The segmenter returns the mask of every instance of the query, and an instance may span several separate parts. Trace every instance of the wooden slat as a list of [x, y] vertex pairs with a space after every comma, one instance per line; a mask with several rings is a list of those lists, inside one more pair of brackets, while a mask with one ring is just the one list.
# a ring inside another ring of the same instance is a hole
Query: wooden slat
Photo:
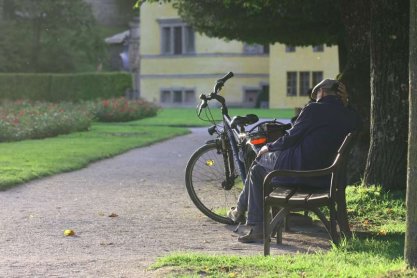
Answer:
[[329, 201], [330, 197], [328, 192], [324, 193], [317, 193], [311, 194], [307, 201], [307, 204], [310, 205], [316, 205], [325, 204]]
[[287, 200], [295, 193], [296, 189], [296, 187], [292, 187], [280, 186], [278, 187], [277, 187], [271, 192], [269, 196], [272, 198], [277, 199]]
[[298, 205], [302, 206], [306, 204], [306, 200], [310, 197], [311, 194], [297, 191], [294, 195], [292, 195], [288, 201], [288, 204], [293, 205], [291, 206]]

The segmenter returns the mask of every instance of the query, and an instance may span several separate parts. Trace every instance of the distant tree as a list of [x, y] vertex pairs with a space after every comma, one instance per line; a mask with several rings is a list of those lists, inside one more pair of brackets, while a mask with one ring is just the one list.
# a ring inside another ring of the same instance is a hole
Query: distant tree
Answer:
[[66, 72], [86, 69], [93, 70], [103, 55], [104, 45], [98, 34], [94, 17], [88, 4], [81, 0], [74, 0], [70, 1], [64, 0], [4, 0], [3, 11], [4, 17], [0, 25], [1, 30], [0, 35], [0, 72]]
[[404, 256], [408, 265], [414, 268], [417, 268], [417, 208], [416, 204], [417, 200], [417, 122], [417, 0], [410, 0], [410, 21], [409, 66], [409, 105], [410, 103], [409, 112], [408, 141], [408, 156], [407, 179], [407, 195], [406, 193], [407, 220], [405, 241]]

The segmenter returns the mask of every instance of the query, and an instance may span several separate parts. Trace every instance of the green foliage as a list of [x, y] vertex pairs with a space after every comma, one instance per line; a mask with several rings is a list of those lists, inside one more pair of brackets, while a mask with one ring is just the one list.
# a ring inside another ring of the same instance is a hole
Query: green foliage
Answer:
[[93, 115], [85, 105], [76, 105], [69, 103], [52, 104], [54, 103], [20, 101], [12, 102], [7, 101], [0, 104], [0, 142], [5, 141], [17, 141], [27, 139], [36, 139], [56, 136], [60, 134], [65, 134], [77, 131], [84, 131], [88, 129], [92, 123]]
[[131, 75], [127, 73], [116, 72], [110, 73], [90, 73], [68, 74], [0, 74], [0, 99], [8, 99], [13, 100], [24, 99], [50, 101], [52, 102], [90, 100], [100, 98], [108, 98], [124, 96], [126, 89], [131, 88]]
[[106, 122], [122, 122], [142, 119], [144, 118], [156, 116], [159, 107], [152, 103], [142, 100], [129, 100], [125, 98], [113, 98], [111, 99], [99, 100], [91, 103], [91, 109], [94, 111], [95, 119], [99, 121]]
[[103, 57], [104, 51], [104, 42], [98, 35], [96, 23], [89, 5], [85, 1], [79, 0], [68, 1], [64, 0], [39, 0], [35, 1], [29, 0], [4, 0], [4, 18], [0, 23], [0, 68], [0, 72], [69, 72], [88, 69], [93, 70]]
[[[226, 0], [174, 0], [164, 2], [172, 2], [179, 11], [181, 17], [198, 31], [212, 37], [224, 38], [230, 40], [235, 39], [251, 43], [273, 43], [277, 42], [295, 45], [336, 44], [343, 31], [343, 27], [340, 19], [339, 2], [328, 0], [304, 0], [298, 1], [286, 0], [280, 1], [258, 0], [238, 0], [234, 1]], [[157, 2], [152, 0], [148, 2]]]

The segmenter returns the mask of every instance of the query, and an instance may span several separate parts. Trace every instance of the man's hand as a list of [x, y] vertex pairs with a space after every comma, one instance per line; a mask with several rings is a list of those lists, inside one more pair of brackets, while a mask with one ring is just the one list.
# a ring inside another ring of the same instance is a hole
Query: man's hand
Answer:
[[266, 145], [262, 147], [259, 151], [257, 155], [257, 157], [259, 157], [268, 152], [269, 152], [268, 148]]

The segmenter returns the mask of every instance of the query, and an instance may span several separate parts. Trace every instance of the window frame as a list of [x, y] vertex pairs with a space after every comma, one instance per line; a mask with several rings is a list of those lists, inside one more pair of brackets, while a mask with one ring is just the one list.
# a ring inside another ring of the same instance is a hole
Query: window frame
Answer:
[[[296, 71], [288, 71], [286, 72], [287, 76], [286, 82], [287, 84], [286, 96], [291, 97], [296, 97], [297, 95], [297, 86], [298, 82], [297, 78], [298, 76], [298, 72]], [[290, 81], [290, 76], [293, 77]]]
[[296, 47], [291, 45], [285, 45], [285, 52], [287, 53], [291, 53], [296, 52]]
[[268, 44], [262, 45], [264, 44], [258, 44], [254, 43], [254, 44], [247, 43], [243, 43], [243, 51], [241, 51], [245, 54], [254, 55], [269, 55], [269, 51], [270, 49]]
[[325, 45], [322, 44], [318, 45], [312, 46], [313, 52], [324, 52], [324, 46]]
[[[310, 84], [310, 71], [300, 71], [299, 74], [299, 96], [308, 96], [308, 91], [311, 87]], [[304, 77], [307, 76], [307, 78], [306, 79], [302, 78]]]
[[[313, 87], [317, 84], [322, 81], [324, 76], [324, 72], [322, 71], [313, 71], [311, 72], [312, 74], [312, 85]], [[317, 78], [317, 76], [320, 76], [320, 78]]]
[[[196, 95], [196, 90], [195, 88], [183, 87], [171, 87], [169, 88], [161, 88], [160, 91], [159, 102], [161, 105], [174, 106], [188, 106], [195, 105], [197, 100]], [[181, 94], [179, 98], [181, 101], [176, 101], [176, 94], [177, 92], [181, 92]], [[193, 100], [191, 101], [186, 101], [190, 99], [190, 97], [189, 96], [191, 92], [193, 95]], [[169, 95], [168, 97], [164, 96], [167, 92]], [[166, 99], [169, 101], [164, 101], [162, 100]]]
[[[194, 54], [195, 52], [195, 32], [193, 28], [189, 25], [179, 19], [158, 19], [159, 26], [160, 30], [160, 51], [161, 55], [165, 55], [174, 56]], [[178, 41], [181, 43], [177, 45], [181, 48], [179, 52], [176, 48]], [[178, 29], [180, 32], [181, 39], [178, 40]], [[165, 34], [169, 34], [168, 36]]]

